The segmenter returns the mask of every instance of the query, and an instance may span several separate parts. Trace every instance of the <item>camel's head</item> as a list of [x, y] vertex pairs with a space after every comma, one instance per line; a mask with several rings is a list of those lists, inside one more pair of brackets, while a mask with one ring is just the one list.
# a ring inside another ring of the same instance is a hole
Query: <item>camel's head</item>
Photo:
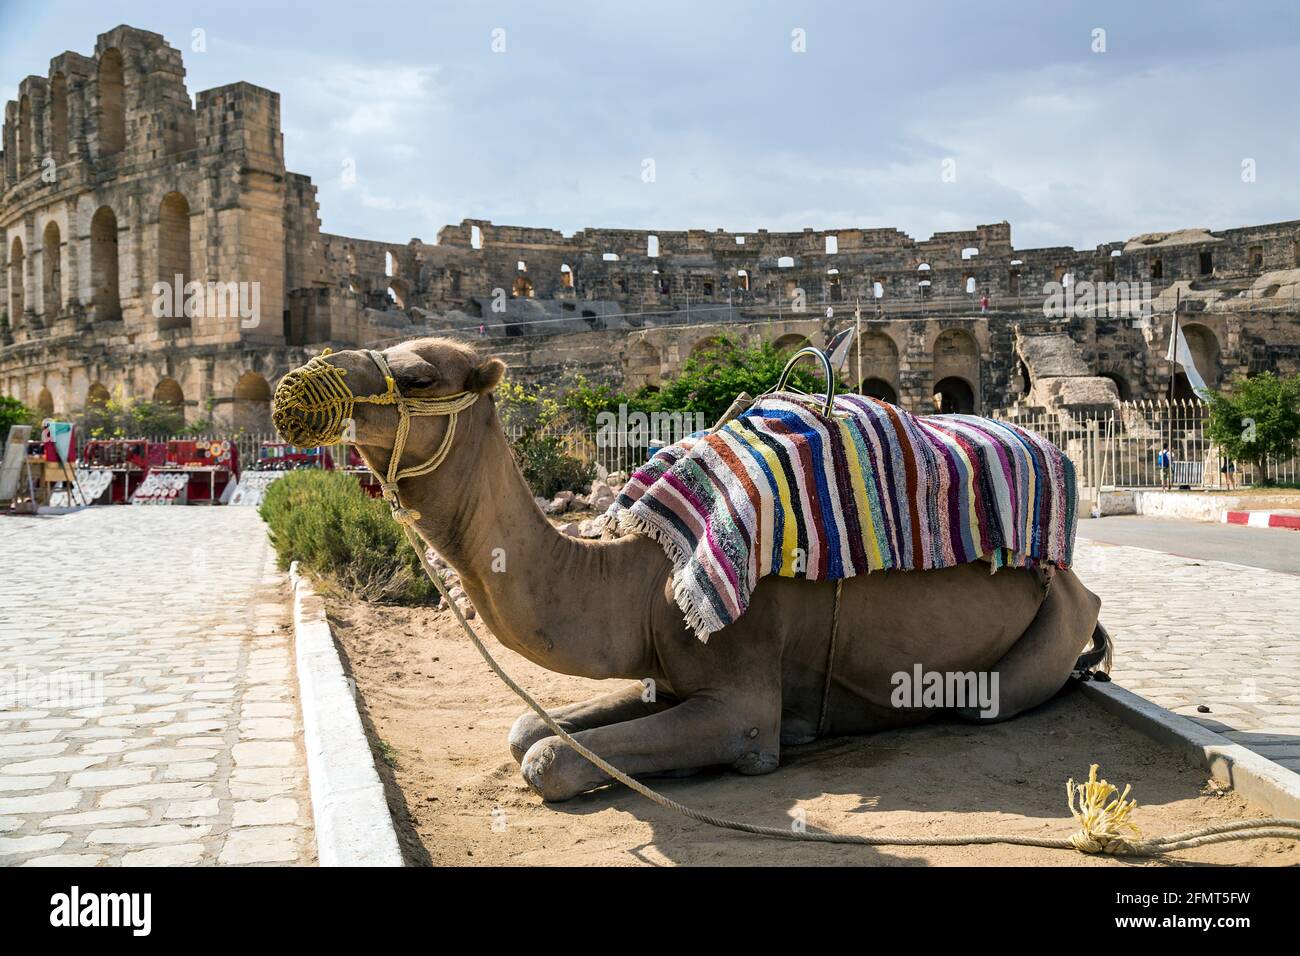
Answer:
[[[475, 406], [500, 382], [506, 367], [499, 359], [480, 360], [472, 348], [448, 339], [428, 338], [410, 341], [375, 354], [368, 350], [351, 350], [323, 355], [288, 373], [277, 387], [273, 404], [273, 421], [284, 440], [305, 447], [344, 441], [358, 445], [372, 467], [386, 470], [397, 436], [399, 422], [398, 397], [405, 401], [411, 414], [400, 465], [404, 468], [423, 462], [437, 454], [447, 433], [450, 412], [457, 411], [462, 421], [474, 416]], [[458, 426], [457, 439], [464, 437], [462, 426]], [[392, 379], [391, 389], [384, 370]]]

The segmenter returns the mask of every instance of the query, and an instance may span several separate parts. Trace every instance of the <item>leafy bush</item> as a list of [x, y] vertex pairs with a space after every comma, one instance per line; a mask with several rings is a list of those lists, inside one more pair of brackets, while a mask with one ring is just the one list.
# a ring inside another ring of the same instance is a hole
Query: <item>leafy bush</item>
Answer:
[[11, 425], [37, 424], [37, 413], [17, 399], [7, 396], [0, 396], [0, 442], [7, 438]]
[[137, 438], [142, 437], [165, 438], [204, 434], [212, 429], [212, 422], [205, 417], [186, 425], [182, 408], [169, 403], [127, 398], [116, 395], [104, 401], [91, 403], [75, 416], [80, 432], [91, 438]]
[[566, 453], [561, 438], [541, 435], [534, 431], [528, 431], [513, 442], [513, 451], [525, 478], [535, 495], [550, 499], [563, 490], [585, 491], [596, 476], [594, 463], [583, 461]]
[[297, 559], [305, 568], [363, 599], [404, 604], [425, 604], [435, 599], [436, 589], [427, 578], [414, 551], [384, 501], [367, 496], [353, 476], [338, 472], [307, 470], [289, 473], [269, 486], [259, 512], [267, 524], [281, 570]]
[[1208, 397], [1210, 408], [1208, 435], [1230, 458], [1253, 463], [1264, 484], [1271, 484], [1266, 467], [1270, 458], [1285, 460], [1295, 454], [1300, 438], [1300, 375], [1280, 377], [1266, 371], [1234, 382], [1231, 393], [1210, 393]]

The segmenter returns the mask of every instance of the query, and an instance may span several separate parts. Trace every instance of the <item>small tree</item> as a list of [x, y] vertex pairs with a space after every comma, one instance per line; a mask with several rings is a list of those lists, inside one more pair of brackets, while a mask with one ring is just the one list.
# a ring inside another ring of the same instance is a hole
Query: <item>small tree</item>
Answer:
[[6, 441], [11, 425], [35, 424], [36, 413], [19, 400], [8, 396], [0, 396], [0, 441]]
[[[776, 385], [790, 354], [779, 351], [769, 342], [747, 348], [723, 337], [700, 353], [688, 359], [678, 377], [664, 386], [658, 396], [659, 407], [663, 409], [703, 412], [710, 425], [725, 412], [741, 391], [756, 397]], [[820, 367], [808, 358], [794, 369], [787, 384], [808, 392], [823, 392], [825, 387]]]
[[1270, 458], [1285, 460], [1294, 455], [1300, 438], [1300, 374], [1282, 378], [1267, 371], [1235, 381], [1231, 393], [1211, 392], [1208, 396], [1210, 414], [1208, 435], [1229, 457], [1254, 464], [1264, 484], [1271, 484], [1267, 463]]

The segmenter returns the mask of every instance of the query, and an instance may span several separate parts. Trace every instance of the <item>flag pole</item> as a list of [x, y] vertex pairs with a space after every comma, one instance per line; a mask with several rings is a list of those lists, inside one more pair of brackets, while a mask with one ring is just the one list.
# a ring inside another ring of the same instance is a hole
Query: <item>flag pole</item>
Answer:
[[855, 297], [855, 348], [857, 352], [856, 370], [857, 382], [856, 392], [861, 394], [862, 381], [861, 326], [861, 318], [860, 297]]
[[1173, 423], [1175, 387], [1178, 364], [1177, 360], [1178, 352], [1180, 298], [1181, 288], [1175, 288], [1175, 302], [1171, 332], [1171, 350], [1173, 354], [1170, 372], [1168, 436], [1166, 447], [1168, 454], [1168, 470], [1169, 490], [1172, 490], [1172, 465]]

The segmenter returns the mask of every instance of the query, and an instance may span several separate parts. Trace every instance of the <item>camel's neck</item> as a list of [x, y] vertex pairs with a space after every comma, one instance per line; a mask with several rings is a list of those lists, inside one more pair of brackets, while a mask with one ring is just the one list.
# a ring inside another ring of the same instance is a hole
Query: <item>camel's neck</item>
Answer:
[[650, 609], [655, 595], [660, 595], [670, 565], [658, 547], [644, 538], [627, 538], [609, 542], [584, 541], [559, 533], [542, 514], [516, 466], [493, 409], [487, 402], [466, 422], [446, 463], [431, 475], [402, 482], [402, 500], [422, 513], [417, 530], [460, 574], [463, 587], [483, 619], [503, 644], [550, 670], [590, 677], [651, 677]]

